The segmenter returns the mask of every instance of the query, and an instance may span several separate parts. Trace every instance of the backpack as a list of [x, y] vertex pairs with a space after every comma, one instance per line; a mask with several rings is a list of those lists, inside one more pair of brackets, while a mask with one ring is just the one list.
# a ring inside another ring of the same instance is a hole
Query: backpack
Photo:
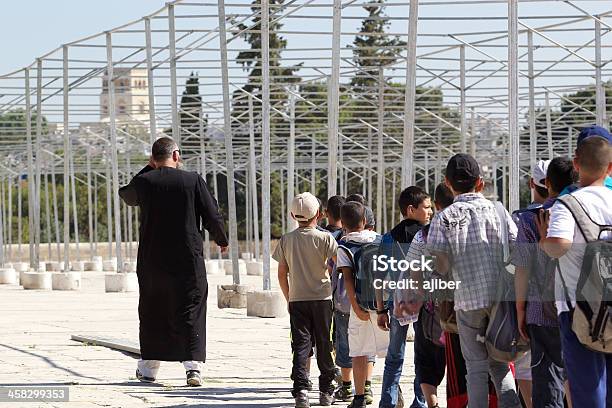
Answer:
[[[339, 249], [344, 251], [349, 256], [352, 266], [355, 290], [357, 301], [360, 307], [366, 310], [377, 310], [375, 289], [374, 286], [374, 280], [381, 277], [376, 275], [373, 269], [374, 256], [379, 255], [382, 237], [378, 234], [376, 238], [373, 242], [365, 243], [358, 243], [350, 241], [340, 241], [339, 245]], [[383, 302], [388, 300], [383, 292]], [[350, 301], [349, 303], [349, 313], [350, 311]]]
[[501, 227], [503, 250], [503, 262], [498, 283], [496, 297], [491, 308], [488, 325], [485, 334], [485, 344], [489, 357], [500, 362], [510, 362], [519, 358], [529, 350], [529, 345], [522, 340], [518, 327], [518, 322], [514, 290], [514, 276], [506, 268], [510, 261], [510, 251], [506, 218], [506, 210], [500, 202], [496, 202], [495, 204]]
[[608, 354], [612, 353], [612, 241], [600, 239], [601, 233], [605, 231], [612, 231], [612, 225], [601, 225], [592, 220], [580, 202], [573, 195], [569, 194], [558, 199], [571, 213], [586, 242], [585, 252], [576, 291], [576, 307], [572, 308], [566, 284], [559, 269], [559, 273], [570, 312], [573, 308], [572, 329], [581, 343], [586, 347], [594, 351]]
[[[337, 268], [336, 264], [331, 260], [329, 261], [333, 268], [331, 277], [332, 281], [333, 299], [334, 309], [345, 314], [350, 314], [351, 304], [347, 294], [342, 273]], [[330, 233], [338, 243], [341, 239], [343, 231], [341, 229]]]

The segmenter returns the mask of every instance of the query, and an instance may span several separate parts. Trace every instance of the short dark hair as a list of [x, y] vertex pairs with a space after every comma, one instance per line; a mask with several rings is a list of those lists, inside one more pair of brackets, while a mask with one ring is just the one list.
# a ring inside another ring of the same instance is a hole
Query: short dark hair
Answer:
[[601, 137], [596, 137], [592, 136], [585, 139], [578, 146], [576, 150], [576, 159], [580, 167], [581, 168], [588, 172], [598, 173], [606, 170], [611, 160], [611, 152], [610, 143], [605, 139]]
[[341, 208], [346, 201], [344, 197], [340, 195], [336, 195], [329, 198], [327, 202], [326, 210], [329, 215], [335, 220], [340, 220], [340, 212]]
[[178, 146], [172, 138], [168, 137], [161, 137], [155, 141], [152, 147], [152, 156], [154, 161], [158, 162], [169, 159], [172, 155], [174, 151], [178, 150]]
[[539, 186], [534, 184], [534, 187], [537, 192], [540, 196], [544, 198], [548, 198], [549, 193], [547, 188]]
[[428, 194], [421, 188], [417, 186], [410, 186], [405, 189], [401, 192], [399, 196], [398, 203], [400, 208], [401, 214], [405, 216], [407, 212], [408, 207], [411, 206], [416, 209], [425, 199], [430, 198]]
[[347, 196], [345, 201], [347, 202], [351, 201], [358, 202], [363, 205], [367, 204], [366, 203], [365, 197], [363, 195], [359, 194], [349, 194], [351, 195]]
[[454, 196], [450, 188], [444, 183], [441, 183], [436, 186], [434, 193], [434, 200], [440, 207], [445, 208], [453, 204], [454, 200]]
[[364, 222], [365, 216], [365, 206], [359, 202], [353, 201], [347, 201], [341, 208], [341, 220], [344, 228], [349, 230], [353, 230], [359, 227], [359, 223]]
[[572, 162], [568, 157], [557, 157], [551, 160], [548, 166], [546, 178], [551, 188], [555, 193], [559, 193], [569, 186], [573, 184], [577, 181], [577, 175]]

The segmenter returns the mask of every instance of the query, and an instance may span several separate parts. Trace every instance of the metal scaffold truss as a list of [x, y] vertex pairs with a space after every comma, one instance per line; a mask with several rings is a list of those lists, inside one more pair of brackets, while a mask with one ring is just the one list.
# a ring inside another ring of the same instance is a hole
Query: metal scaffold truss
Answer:
[[[374, 209], [380, 231], [389, 227], [399, 218], [394, 204], [399, 189], [416, 183], [431, 191], [443, 178], [445, 163], [453, 153], [470, 152], [481, 163], [490, 195], [500, 197], [511, 210], [519, 208], [523, 181], [538, 159], [573, 154], [575, 136], [582, 126], [595, 123], [609, 128], [612, 102], [612, 6], [609, 1], [479, 0], [337, 0], [175, 1], [135, 21], [62, 45], [15, 72], [0, 75], [0, 198], [2, 262], [21, 256], [21, 245], [28, 243], [31, 268], [37, 268], [42, 247], [47, 246], [47, 255], [66, 262], [79, 257], [79, 240], [87, 242], [93, 255], [98, 241], [106, 240], [121, 269], [122, 258], [133, 258], [138, 232], [138, 211], [121, 204], [117, 192], [146, 163], [152, 141], [166, 134], [178, 142], [187, 169], [206, 175], [227, 216], [233, 259], [238, 259], [239, 243], [264, 261], [264, 289], [270, 288], [270, 238], [294, 226], [286, 205], [297, 192], [309, 190], [324, 198], [336, 194], [362, 193]], [[239, 283], [238, 264], [234, 261], [234, 281]], [[216, 250], [205, 245], [206, 257]], [[78, 244], [71, 254], [69, 242]]]

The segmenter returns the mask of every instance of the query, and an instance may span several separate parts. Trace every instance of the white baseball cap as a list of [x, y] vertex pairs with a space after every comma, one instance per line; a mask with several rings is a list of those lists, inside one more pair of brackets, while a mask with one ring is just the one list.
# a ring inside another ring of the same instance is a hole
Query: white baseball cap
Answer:
[[316, 216], [320, 206], [318, 199], [314, 195], [309, 192], [304, 192], [294, 197], [291, 204], [291, 212], [297, 221], [306, 221], [310, 220]]
[[541, 160], [536, 163], [534, 168], [532, 176], [534, 184], [540, 187], [546, 188], [545, 181], [550, 160]]

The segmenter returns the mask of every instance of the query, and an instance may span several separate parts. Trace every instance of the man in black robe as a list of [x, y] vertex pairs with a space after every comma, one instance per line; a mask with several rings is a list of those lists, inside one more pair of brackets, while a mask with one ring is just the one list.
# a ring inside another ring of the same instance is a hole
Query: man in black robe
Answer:
[[138, 250], [137, 271], [139, 286], [139, 297], [140, 343], [141, 356], [136, 374], [139, 380], [146, 382], [154, 382], [161, 361], [182, 361], [186, 370], [188, 385], [197, 386], [201, 385], [200, 369], [206, 355], [206, 304], [208, 293], [208, 286], [203, 256], [203, 243], [201, 226], [210, 232], [212, 238], [225, 251], [228, 245], [223, 219], [219, 212], [218, 206], [202, 177], [196, 173], [180, 170], [181, 162], [178, 146], [171, 138], [163, 137], [154, 142], [150, 163], [134, 177], [129, 184], [118, 191], [120, 196], [129, 206], [140, 206], [140, 241]]

